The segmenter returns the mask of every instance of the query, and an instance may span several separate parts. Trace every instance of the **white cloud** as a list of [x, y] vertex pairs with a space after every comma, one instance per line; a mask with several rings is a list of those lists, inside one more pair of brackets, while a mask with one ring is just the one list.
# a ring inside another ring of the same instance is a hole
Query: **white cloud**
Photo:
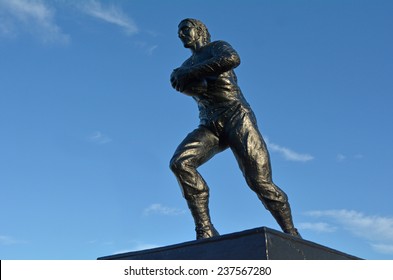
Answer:
[[27, 32], [32, 34], [44, 43], [69, 43], [70, 37], [62, 32], [59, 26], [55, 22], [55, 11], [42, 1], [40, 0], [34, 0], [30, 1], [26, 0], [0, 0], [0, 34], [8, 36], [16, 36], [22, 32]]
[[89, 141], [99, 144], [106, 144], [112, 141], [112, 139], [105, 135], [101, 132], [100, 131], [96, 131], [90, 136], [88, 137]]
[[363, 157], [365, 156], [361, 154], [358, 154], [354, 155], [354, 158], [358, 160], [365, 158]]
[[342, 162], [346, 160], [350, 160], [352, 159], [356, 160], [360, 160], [364, 158], [365, 157], [361, 154], [356, 154], [352, 156], [347, 156], [343, 154], [339, 153], [340, 154], [337, 154], [336, 158], [338, 162]]
[[81, 10], [87, 14], [91, 16], [104, 21], [108, 23], [116, 25], [122, 28], [128, 35], [132, 35], [138, 33], [138, 28], [134, 21], [126, 15], [124, 13], [121, 9], [113, 5], [111, 5], [104, 7], [99, 1], [92, 0], [80, 5]]
[[18, 240], [12, 237], [8, 236], [0, 235], [0, 245], [11, 245], [16, 244], [27, 243], [24, 241]]
[[374, 215], [375, 216], [368, 215], [352, 210], [341, 209], [343, 210], [312, 211], [306, 213], [310, 216], [320, 218], [328, 218], [342, 226], [346, 230], [357, 236], [365, 239], [371, 242], [374, 249], [377, 249], [381, 252], [384, 248], [386, 252], [390, 252], [393, 245], [393, 218]]
[[161, 204], [156, 203], [151, 205], [145, 209], [144, 210], [144, 215], [148, 215], [155, 214], [164, 215], [175, 216], [184, 214], [186, 211], [180, 209], [172, 208], [165, 206], [164, 206]]
[[314, 223], [305, 222], [303, 223], [299, 223], [298, 226], [299, 229], [308, 230], [313, 230], [313, 231], [329, 233], [334, 232], [337, 230], [337, 227], [331, 225], [327, 223], [322, 222]]
[[152, 45], [148, 43], [145, 41], [135, 41], [134, 44], [135, 47], [142, 50], [143, 52], [149, 56], [152, 56], [154, 52], [158, 47], [158, 45]]
[[145, 243], [135, 242], [138, 243], [134, 246], [127, 249], [121, 249], [117, 250], [112, 253], [113, 255], [126, 253], [131, 252], [144, 250], [156, 248], [160, 247], [160, 246], [155, 244], [149, 243]]
[[268, 141], [268, 139], [265, 139], [268, 146], [269, 150], [273, 152], [277, 152], [281, 154], [285, 159], [291, 161], [295, 161], [306, 162], [314, 159], [314, 157], [308, 154], [301, 154], [291, 150], [289, 148], [283, 147], [274, 143]]
[[337, 157], [336, 155], [337, 161], [341, 162], [345, 160], [347, 157], [346, 156], [342, 154], [338, 154]]
[[381, 244], [371, 244], [372, 248], [376, 251], [383, 254], [392, 254], [393, 256], [393, 245]]
[[[7, 16], [2, 15], [1, 10], [0, 13], [0, 36], [13, 37], [15, 37], [16, 33], [15, 33], [13, 24], [11, 19], [7, 18], [5, 17]], [[1, 5], [0, 3], [0, 7], [1, 9]]]
[[152, 45], [154, 46], [149, 47], [146, 52], [148, 55], [153, 55], [153, 52], [159, 47], [156, 45]]
[[136, 251], [150, 249], [159, 247], [158, 245], [149, 243], [143, 243], [139, 244], [133, 248], [131, 249]]

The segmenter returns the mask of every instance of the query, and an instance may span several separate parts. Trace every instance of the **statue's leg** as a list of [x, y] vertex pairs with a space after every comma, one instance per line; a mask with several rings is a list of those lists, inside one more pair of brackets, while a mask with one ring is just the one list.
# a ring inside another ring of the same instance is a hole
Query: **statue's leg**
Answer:
[[264, 141], [258, 129], [254, 115], [250, 112], [244, 112], [237, 114], [231, 121], [229, 125], [230, 129], [226, 131], [229, 144], [238, 162], [240, 168], [249, 186], [257, 195], [267, 210], [269, 210], [283, 231], [294, 236], [300, 237], [298, 232], [293, 223], [291, 211], [287, 196], [280, 188], [273, 183], [271, 169], [269, 154]]
[[219, 235], [211, 222], [208, 205], [209, 199], [209, 189], [205, 181], [196, 169], [216, 154], [221, 151], [219, 144], [219, 139], [211, 131], [204, 127], [199, 127], [188, 135], [178, 147], [173, 156], [170, 162], [170, 169], [174, 172], [195, 222], [197, 239], [207, 238]]

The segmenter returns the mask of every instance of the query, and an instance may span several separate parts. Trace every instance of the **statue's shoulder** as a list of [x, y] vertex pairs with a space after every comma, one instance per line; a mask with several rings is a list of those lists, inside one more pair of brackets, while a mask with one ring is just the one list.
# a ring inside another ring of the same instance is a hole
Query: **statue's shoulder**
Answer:
[[227, 42], [222, 40], [217, 40], [212, 42], [207, 45], [212, 51], [217, 52], [230, 51], [234, 51], [233, 47]]
[[212, 47], [220, 47], [227, 46], [231, 46], [228, 42], [221, 40], [216, 40], [218, 41], [214, 41], [208, 44]]

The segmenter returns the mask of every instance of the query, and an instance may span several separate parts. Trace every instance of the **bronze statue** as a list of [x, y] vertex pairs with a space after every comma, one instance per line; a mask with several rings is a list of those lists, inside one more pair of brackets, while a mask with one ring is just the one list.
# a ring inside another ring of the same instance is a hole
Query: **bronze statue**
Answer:
[[176, 176], [195, 222], [197, 239], [208, 238], [219, 235], [211, 222], [208, 205], [209, 195], [209, 187], [196, 169], [215, 155], [228, 148], [232, 150], [249, 187], [255, 192], [267, 210], [269, 210], [284, 232], [297, 237], [301, 237], [293, 224], [290, 207], [286, 194], [272, 182], [270, 160], [266, 145], [258, 129], [256, 119], [250, 106], [245, 99], [237, 83], [237, 78], [233, 69], [240, 64], [239, 54], [226, 42], [222, 41], [211, 42], [209, 31], [201, 21], [187, 18], [181, 21], [178, 27], [178, 35], [185, 48], [191, 49], [192, 55], [180, 67], [173, 70], [170, 81], [175, 90], [191, 96], [197, 102], [199, 110], [200, 125], [186, 137], [176, 150], [170, 162], [171, 169]]

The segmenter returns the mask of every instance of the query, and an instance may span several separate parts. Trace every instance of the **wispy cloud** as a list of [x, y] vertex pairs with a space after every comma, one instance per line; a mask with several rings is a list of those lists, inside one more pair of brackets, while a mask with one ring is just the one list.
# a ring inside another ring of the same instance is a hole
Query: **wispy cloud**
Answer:
[[347, 210], [344, 209], [340, 210], [314, 211], [307, 212], [307, 215], [319, 218], [327, 218], [336, 223], [349, 232], [370, 242], [373, 249], [383, 253], [393, 253], [393, 218], [374, 215], [375, 216], [368, 215], [352, 210]]
[[[137, 240], [130, 240], [125, 242], [130, 245], [121, 245], [120, 249], [110, 249], [114, 251], [110, 254], [120, 254], [134, 251], [138, 251], [143, 250], [155, 248], [162, 246], [163, 245], [159, 245], [152, 243], [145, 242]], [[92, 245], [96, 247], [106, 247], [105, 250], [108, 250], [107, 247], [120, 247], [115, 243], [121, 243], [123, 242], [105, 241], [97, 239], [91, 239], [93, 240], [89, 240], [85, 243]]]
[[143, 250], [155, 248], [159, 247], [158, 245], [150, 243], [141, 243], [132, 248], [132, 250], [136, 250], [135, 251], [139, 250]]
[[134, 41], [134, 46], [141, 50], [146, 54], [149, 56], [151, 56], [155, 53], [154, 52], [158, 47], [158, 45], [152, 45], [148, 43], [145, 41], [136, 41], [135, 43]]
[[14, 26], [13, 21], [11, 18], [7, 18], [7, 17], [4, 13], [4, 11], [2, 12], [1, 13], [2, 5], [0, 1], [0, 36], [7, 37], [15, 37], [16, 35], [15, 27]]
[[21, 33], [26, 32], [30, 33], [36, 37], [41, 41], [45, 43], [67, 43], [70, 41], [70, 37], [62, 32], [60, 28], [55, 21], [55, 14], [54, 9], [48, 6], [44, 1], [38, 0], [34, 0], [30, 1], [26, 0], [0, 0], [0, 34], [4, 36], [17, 36]]
[[24, 241], [18, 240], [12, 237], [8, 236], [0, 235], [0, 245], [9, 245], [18, 244], [27, 243]]
[[347, 157], [344, 155], [340, 153], [339, 155], [338, 153], [336, 157], [337, 161], [341, 162], [344, 161]]
[[337, 227], [333, 226], [332, 225], [328, 223], [321, 222], [313, 223], [306, 222], [302, 223], [299, 223], [298, 226], [299, 229], [307, 230], [311, 230], [319, 232], [328, 233], [335, 232], [337, 229]]
[[151, 47], [147, 48], [146, 52], [149, 56], [153, 55], [153, 52], [159, 47], [156, 45], [152, 45], [154, 46], [149, 46]]
[[99, 131], [95, 131], [95, 132], [91, 134], [88, 138], [89, 141], [94, 143], [101, 144], [106, 144], [112, 141], [113, 140], [101, 132]]
[[98, 1], [92, 0], [85, 3], [79, 5], [80, 9], [87, 14], [93, 17], [101, 20], [108, 23], [116, 25], [122, 28], [128, 35], [132, 35], [138, 33], [138, 28], [134, 21], [129, 17], [118, 7], [112, 4], [105, 6]]
[[376, 251], [384, 254], [389, 254], [393, 255], [393, 245], [381, 244], [371, 244], [372, 248]]
[[86, 243], [90, 245], [105, 246], [110, 246], [115, 245], [116, 242], [112, 240], [104, 240], [106, 241], [95, 239], [91, 239], [93, 240], [88, 240]]
[[290, 149], [271, 142], [266, 139], [265, 139], [268, 146], [269, 150], [273, 152], [277, 152], [283, 156], [286, 160], [293, 161], [305, 162], [310, 161], [314, 159], [314, 157], [308, 154], [304, 154], [296, 152]]
[[140, 243], [135, 246], [131, 247], [128, 249], [121, 249], [117, 250], [112, 254], [120, 254], [129, 252], [145, 250], [160, 247], [160, 246], [155, 244], [149, 243]]
[[361, 154], [356, 154], [352, 156], [348, 156], [341, 153], [337, 154], [336, 158], [338, 162], [342, 162], [350, 159], [360, 160], [364, 158], [365, 157]]
[[155, 214], [171, 216], [175, 216], [184, 214], [187, 211], [179, 209], [168, 207], [158, 203], [154, 204], [152, 204], [145, 209], [143, 210], [144, 215], [148, 215]]

